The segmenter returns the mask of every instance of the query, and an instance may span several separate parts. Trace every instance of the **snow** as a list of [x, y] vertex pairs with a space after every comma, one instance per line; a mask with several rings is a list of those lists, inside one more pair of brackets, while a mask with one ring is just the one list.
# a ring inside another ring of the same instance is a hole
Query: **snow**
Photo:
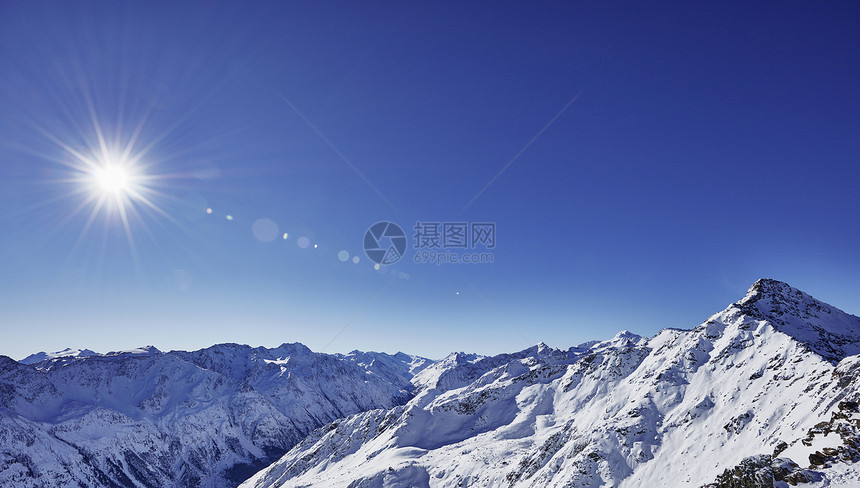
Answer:
[[412, 356], [373, 353], [375, 360], [363, 365], [351, 357], [316, 353], [301, 344], [286, 344], [270, 349], [223, 343], [200, 351], [163, 353], [153, 346], [78, 357], [63, 354], [27, 366], [0, 355], [0, 486], [105, 486], [109, 481], [124, 486], [181, 486], [232, 487], [301, 440], [315, 428], [347, 415], [376, 408], [391, 408], [408, 400], [412, 389], [410, 371], [430, 361]]
[[[424, 369], [413, 381], [420, 390], [404, 407], [354, 416], [317, 430], [278, 461], [246, 482], [242, 487], [307, 486], [451, 486], [576, 487], [703, 486], [751, 456], [771, 453], [779, 442], [803, 438], [808, 430], [831, 416], [840, 398], [860, 394], [856, 382], [846, 386], [844, 378], [856, 378], [857, 357], [845, 357], [857, 350], [860, 320], [777, 281], [759, 280], [745, 297], [692, 330], [665, 329], [649, 340], [624, 330], [611, 339], [561, 351], [539, 345], [521, 352], [486, 358], [469, 358], [456, 353]], [[821, 467], [821, 483], [860, 484], [860, 470]], [[815, 438], [814, 448], [821, 448], [835, 439], [830, 435]], [[807, 451], [790, 450], [780, 456], [808, 456]]]
[[778, 471], [809, 480], [808, 486], [860, 486], [860, 455], [851, 446], [860, 444], [860, 320], [774, 279], [757, 281], [743, 298], [691, 330], [665, 329], [649, 339], [623, 330], [610, 339], [559, 350], [542, 343], [522, 351], [489, 357], [459, 352], [436, 361], [405, 354], [353, 351], [347, 354], [316, 354], [300, 343], [286, 343], [274, 348], [221, 344], [197, 351], [162, 352], [152, 346], [104, 354], [72, 349], [32, 356], [30, 365], [0, 356], [0, 486], [77, 486], [232, 487], [245, 480], [243, 488], [318, 486], [393, 487], [503, 486], [508, 487], [574, 487], [705, 486], [733, 473], [767, 476]]
[[816, 436], [808, 446], [803, 443], [799, 440], [795, 441], [792, 445], [780, 454], [779, 457], [791, 459], [802, 466], [809, 466], [809, 455], [822, 450], [825, 448], [837, 446], [842, 444], [842, 440], [837, 432], [831, 432], [823, 436]]

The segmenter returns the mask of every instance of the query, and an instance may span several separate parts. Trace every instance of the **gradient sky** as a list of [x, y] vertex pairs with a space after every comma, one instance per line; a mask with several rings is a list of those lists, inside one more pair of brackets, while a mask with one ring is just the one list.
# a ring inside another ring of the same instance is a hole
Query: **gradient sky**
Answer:
[[[225, 341], [270, 346], [299, 340], [318, 352], [401, 351], [437, 358], [455, 350], [489, 354], [518, 350], [541, 341], [558, 348], [610, 337], [623, 328], [647, 336], [664, 327], [693, 327], [737, 299], [760, 276], [783, 280], [849, 312], [860, 315], [860, 95], [860, 6], [851, 2], [761, 4], [714, 2], [387, 2], [56, 2], [0, 2], [0, 354], [20, 358], [32, 352], [80, 346], [103, 352], [151, 344], [161, 349], [194, 349]], [[361, 248], [365, 229], [382, 220], [395, 221], [410, 235], [415, 221], [497, 223], [493, 264], [415, 264], [410, 257], [376, 271]], [[96, 213], [92, 199], [103, 196], [80, 157], [101, 163], [98, 128], [113, 159], [125, 148], [139, 157], [137, 189], [151, 205], [131, 197], [125, 225], [112, 198]], [[261, 218], [278, 226], [278, 239], [262, 242], [252, 231]]]

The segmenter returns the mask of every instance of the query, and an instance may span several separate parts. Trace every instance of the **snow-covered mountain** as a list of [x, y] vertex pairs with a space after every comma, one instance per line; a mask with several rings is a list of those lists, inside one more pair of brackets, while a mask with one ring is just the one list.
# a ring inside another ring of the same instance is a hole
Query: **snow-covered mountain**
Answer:
[[89, 349], [77, 349], [67, 348], [60, 351], [52, 352], [41, 352], [30, 355], [18, 362], [25, 364], [33, 364], [47, 360], [62, 357], [86, 357], [99, 354]]
[[0, 487], [229, 487], [251, 477], [243, 487], [305, 486], [398, 487], [429, 486], [617, 486], [789, 486], [860, 486], [860, 370], [860, 320], [778, 281], [760, 279], [742, 299], [692, 330], [666, 329], [649, 339], [624, 331], [612, 339], [557, 351], [543, 344], [516, 353], [487, 357], [457, 352], [435, 363], [415, 356], [354, 351], [346, 355], [314, 353], [301, 344], [284, 344], [273, 350], [225, 343], [194, 352], [162, 352], [153, 347], [99, 354], [82, 349], [40, 353], [18, 362], [0, 355]]
[[241, 487], [443, 487], [466, 486], [531, 487], [694, 487], [785, 486], [806, 483], [810, 486], [860, 487], [860, 408], [860, 320], [776, 280], [758, 280], [745, 297], [691, 330], [666, 329], [649, 339], [625, 331], [610, 340], [557, 351], [541, 344], [518, 353], [482, 358], [456, 353], [414, 375], [417, 395], [403, 405], [355, 414], [317, 429], [275, 463], [246, 481]]
[[414, 356], [354, 352], [343, 356], [314, 353], [301, 344], [284, 344], [274, 350], [223, 343], [200, 351], [164, 353], [150, 347], [101, 355], [70, 351], [44, 355], [42, 360], [28, 365], [0, 355], [0, 487], [232, 487], [273, 461], [317, 427], [350, 414], [404, 404], [412, 395], [411, 377], [431, 362]]

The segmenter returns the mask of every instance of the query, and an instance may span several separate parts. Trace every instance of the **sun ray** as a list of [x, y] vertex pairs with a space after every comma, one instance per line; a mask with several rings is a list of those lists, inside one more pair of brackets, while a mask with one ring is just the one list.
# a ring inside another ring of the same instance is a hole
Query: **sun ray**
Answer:
[[109, 152], [101, 126], [98, 120], [93, 102], [88, 89], [84, 94], [94, 130], [98, 140], [98, 144], [102, 154], [102, 157], [106, 159], [109, 157]]
[[131, 159], [131, 152], [137, 141], [143, 129], [143, 128], [153, 109], [154, 104], [150, 103], [131, 135], [122, 155], [122, 158], [127, 160]]
[[86, 222], [81, 230], [73, 248], [77, 249], [83, 242], [85, 237], [88, 233], [93, 224], [100, 213], [103, 206], [104, 196], [97, 196], [96, 201], [91, 210]]
[[126, 206], [123, 204], [119, 204], [118, 208], [125, 233], [129, 247], [132, 257], [136, 259], [136, 253], [135, 249], [134, 240], [128, 218], [126, 210]]
[[[59, 146], [64, 150], [73, 156], [91, 170], [95, 170], [98, 169], [98, 164], [94, 161], [72, 147], [65, 143], [43, 128], [39, 127], [38, 129], [48, 138]], [[73, 169], [81, 171], [80, 165], [76, 165], [71, 163], [66, 160], [59, 158], [53, 158], [54, 161]]]
[[176, 219], [167, 213], [150, 199], [144, 195], [138, 192], [133, 189], [129, 189], [129, 194], [133, 196], [135, 200], [141, 203], [154, 211], [166, 219], [178, 225], [179, 223]]

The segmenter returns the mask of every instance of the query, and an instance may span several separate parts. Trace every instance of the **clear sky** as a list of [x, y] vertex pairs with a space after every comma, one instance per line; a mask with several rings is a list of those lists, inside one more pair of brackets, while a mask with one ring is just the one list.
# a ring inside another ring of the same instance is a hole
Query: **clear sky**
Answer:
[[[693, 327], [738, 298], [760, 276], [783, 280], [851, 313], [860, 314], [860, 94], [860, 6], [852, 2], [813, 2], [752, 5], [748, 2], [173, 2], [3, 2], [0, 9], [0, 353], [19, 358], [36, 351], [83, 347], [103, 352], [151, 344], [163, 350], [200, 348], [225, 341], [269, 346], [298, 341], [318, 351], [380, 350], [440, 357], [453, 350], [489, 354], [522, 349], [541, 340], [557, 348], [610, 337], [623, 328], [648, 336], [665, 327]], [[496, 243], [490, 264], [417, 264], [413, 226], [418, 222], [496, 223]], [[409, 242], [402, 260], [375, 270], [363, 247], [365, 230], [381, 220], [402, 226]]]

